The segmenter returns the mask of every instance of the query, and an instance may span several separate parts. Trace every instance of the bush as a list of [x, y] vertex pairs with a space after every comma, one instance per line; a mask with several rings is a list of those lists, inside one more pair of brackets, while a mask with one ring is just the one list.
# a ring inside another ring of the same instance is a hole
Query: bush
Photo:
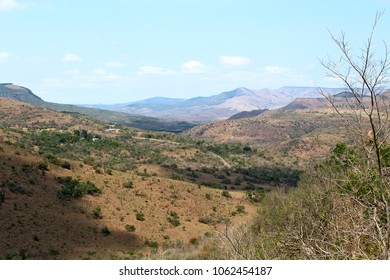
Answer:
[[133, 225], [126, 224], [125, 227], [125, 229], [129, 232], [134, 232], [136, 229], [137, 228]]
[[24, 194], [25, 192], [25, 188], [22, 186], [17, 184], [13, 181], [11, 180], [7, 180], [6, 185], [8, 187], [9, 191], [13, 192], [14, 193], [19, 193]]
[[130, 178], [129, 180], [128, 180], [122, 184], [124, 188], [133, 188], [134, 187], [133, 182]]
[[57, 182], [63, 185], [61, 189], [58, 193], [58, 198], [61, 199], [78, 198], [86, 194], [92, 195], [96, 195], [102, 192], [91, 182], [90, 181], [84, 182], [71, 178], [73, 177], [67, 176], [69, 177], [59, 177], [57, 178]]
[[101, 229], [101, 233], [103, 236], [107, 236], [111, 234], [111, 233], [107, 226], [105, 226]]
[[146, 245], [151, 248], [157, 249], [158, 247], [158, 242], [153, 240], [147, 240], [146, 242], [145, 240], [145, 245]]
[[146, 219], [144, 217], [144, 213], [140, 211], [139, 212], [137, 211], [136, 215], [136, 219], [140, 221], [144, 221]]
[[61, 162], [58, 158], [53, 155], [50, 154], [46, 156], [47, 160], [51, 163], [55, 165], [60, 166]]
[[209, 225], [209, 224], [213, 224], [213, 219], [209, 216], [203, 216], [205, 217], [200, 217], [198, 220], [198, 222]]
[[48, 164], [45, 162], [39, 162], [37, 166], [39, 170], [44, 171], [48, 171]]
[[245, 212], [245, 206], [243, 205], [237, 205], [236, 210], [237, 213], [244, 214]]
[[254, 190], [248, 190], [246, 194], [250, 202], [260, 202], [264, 199], [265, 195], [265, 190], [262, 188], [257, 188]]
[[223, 190], [221, 194], [223, 197], [230, 198], [232, 197], [230, 193], [228, 192], [230, 191], [225, 190], [224, 191]]
[[61, 162], [60, 166], [65, 169], [66, 169], [70, 170], [71, 168], [71, 164], [69, 162], [65, 161]]
[[100, 219], [102, 218], [101, 209], [100, 207], [96, 207], [96, 208], [92, 210], [92, 214], [95, 219]]
[[175, 211], [170, 211], [168, 217], [167, 216], [167, 221], [175, 227], [179, 226], [180, 225], [179, 216]]

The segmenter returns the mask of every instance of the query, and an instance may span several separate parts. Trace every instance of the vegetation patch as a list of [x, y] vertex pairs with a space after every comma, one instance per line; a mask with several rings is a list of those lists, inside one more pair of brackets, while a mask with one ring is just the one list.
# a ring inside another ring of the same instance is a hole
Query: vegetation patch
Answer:
[[167, 220], [169, 223], [175, 227], [179, 226], [180, 225], [179, 216], [175, 211], [170, 211], [168, 215]]
[[90, 195], [97, 195], [101, 193], [100, 189], [97, 188], [94, 183], [90, 182], [91, 181], [84, 182], [77, 179], [73, 179], [73, 178], [69, 176], [67, 177], [59, 177], [57, 178], [57, 182], [63, 185], [61, 189], [58, 193], [58, 198], [62, 200], [67, 199], [74, 198], [78, 198], [82, 196], [87, 194]]
[[125, 229], [129, 232], [134, 232], [136, 229], [137, 228], [133, 225], [126, 224], [125, 227]]

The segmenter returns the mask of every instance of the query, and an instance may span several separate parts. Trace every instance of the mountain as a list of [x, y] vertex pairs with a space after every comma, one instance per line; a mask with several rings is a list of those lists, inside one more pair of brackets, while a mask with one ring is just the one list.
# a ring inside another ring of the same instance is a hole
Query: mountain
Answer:
[[10, 98], [16, 100], [32, 104], [42, 104], [44, 101], [40, 98], [34, 94], [33, 95], [32, 91], [27, 88], [9, 83], [0, 83], [0, 97], [6, 98]]
[[43, 100], [34, 94], [27, 88], [9, 83], [2, 83], [0, 86], [0, 98], [8, 98], [38, 106], [42, 108], [48, 109], [60, 112], [65, 112], [83, 114], [98, 120], [108, 122], [112, 122], [132, 127], [149, 130], [173, 132], [175, 133], [179, 133], [196, 125], [195, 124], [183, 121], [165, 120], [157, 118], [112, 111], [102, 109], [90, 108], [67, 104], [63, 104], [47, 102]]
[[[298, 97], [305, 98], [319, 96], [319, 89], [314, 87], [283, 87], [275, 90], [267, 89], [254, 90], [243, 87], [208, 97], [198, 97], [182, 100], [184, 99], [154, 98], [124, 104], [104, 105], [86, 105], [89, 107], [105, 109], [121, 112], [161, 118], [166, 118], [198, 122], [206, 122], [227, 119], [232, 116], [243, 111], [248, 111], [280, 108], [288, 104]], [[344, 89], [334, 88], [327, 88], [326, 91], [333, 95], [345, 91]]]
[[244, 111], [243, 111], [232, 116], [227, 120], [232, 120], [246, 118], [250, 118], [255, 117], [269, 110], [267, 109], [258, 109], [260, 110]]
[[325, 98], [296, 98], [295, 100], [290, 103], [286, 106], [281, 109], [283, 110], [295, 110], [311, 108], [325, 108], [329, 105]]

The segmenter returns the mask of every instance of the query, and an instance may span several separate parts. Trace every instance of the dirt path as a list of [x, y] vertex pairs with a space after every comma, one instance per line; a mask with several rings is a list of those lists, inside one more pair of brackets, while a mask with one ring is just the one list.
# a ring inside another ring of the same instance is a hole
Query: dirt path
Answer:
[[131, 138], [139, 140], [148, 140], [156, 142], [167, 143], [175, 145], [179, 145], [180, 143], [162, 139], [150, 138], [142, 137], [134, 136]]
[[210, 152], [213, 156], [217, 158], [222, 162], [224, 166], [230, 169], [232, 167], [227, 161], [217, 154]]

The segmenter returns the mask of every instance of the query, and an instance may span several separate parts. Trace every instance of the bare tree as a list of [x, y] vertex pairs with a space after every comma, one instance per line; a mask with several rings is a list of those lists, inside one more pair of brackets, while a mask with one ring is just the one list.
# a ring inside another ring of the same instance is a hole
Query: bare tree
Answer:
[[341, 80], [348, 92], [341, 96], [332, 96], [323, 90], [319, 91], [329, 102], [334, 109], [346, 122], [346, 128], [353, 132], [357, 141], [357, 146], [362, 152], [365, 164], [353, 171], [360, 174], [364, 179], [369, 189], [363, 196], [355, 194], [354, 199], [365, 208], [369, 214], [370, 225], [374, 227], [375, 237], [381, 249], [381, 258], [390, 259], [390, 212], [389, 205], [390, 189], [386, 174], [387, 168], [390, 163], [386, 160], [389, 156], [390, 151], [388, 141], [390, 134], [389, 103], [390, 99], [389, 90], [390, 66], [389, 51], [385, 42], [383, 44], [383, 54], [379, 58], [374, 49], [374, 36], [377, 25], [383, 13], [377, 13], [368, 38], [363, 47], [357, 51], [351, 47], [344, 33], [337, 37], [331, 33], [331, 37], [341, 54], [338, 60], [329, 59], [321, 62], [328, 72], [328, 76]]

